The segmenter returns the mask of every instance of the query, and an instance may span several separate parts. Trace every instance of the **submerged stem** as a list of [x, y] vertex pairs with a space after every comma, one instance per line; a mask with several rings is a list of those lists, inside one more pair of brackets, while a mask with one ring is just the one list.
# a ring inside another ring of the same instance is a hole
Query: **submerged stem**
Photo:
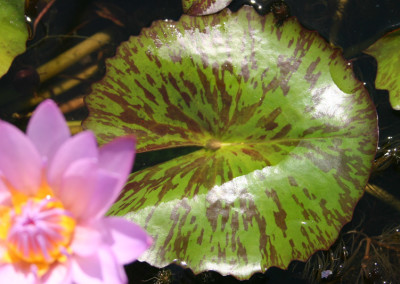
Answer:
[[98, 69], [98, 65], [93, 65], [88, 67], [78, 74], [76, 74], [73, 78], [65, 80], [51, 87], [46, 90], [39, 92], [36, 96], [24, 98], [16, 101], [6, 106], [8, 109], [12, 109], [17, 112], [32, 108], [44, 100], [61, 94], [67, 91], [80, 84], [84, 80], [88, 79], [96, 73]]
[[77, 45], [66, 51], [50, 61], [37, 68], [37, 71], [40, 77], [40, 82], [42, 83], [47, 80], [51, 78], [79, 61], [84, 57], [99, 49], [103, 46], [111, 41], [111, 32], [102, 31], [93, 35], [87, 39]]
[[386, 191], [380, 187], [373, 184], [368, 183], [366, 187], [366, 192], [375, 197], [381, 200], [391, 206], [395, 209], [399, 211], [400, 211], [400, 202], [397, 198]]
[[82, 125], [81, 127], [82, 121], [68, 121], [67, 123], [69, 128], [72, 135], [76, 134], [82, 131]]

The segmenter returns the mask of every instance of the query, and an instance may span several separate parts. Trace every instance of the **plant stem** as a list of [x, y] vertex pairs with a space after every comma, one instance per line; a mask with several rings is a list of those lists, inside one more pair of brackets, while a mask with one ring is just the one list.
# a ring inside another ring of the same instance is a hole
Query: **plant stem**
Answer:
[[84, 101], [83, 96], [79, 96], [59, 105], [60, 110], [65, 114], [76, 110], [80, 108], [84, 107]]
[[67, 123], [69, 128], [72, 135], [76, 134], [82, 131], [82, 127], [81, 125], [82, 121], [68, 121]]
[[107, 31], [102, 31], [93, 35], [87, 39], [77, 45], [66, 51], [50, 61], [41, 66], [36, 69], [40, 77], [40, 82], [42, 83], [47, 80], [53, 77], [64, 70], [71, 66], [80, 60], [84, 57], [99, 49], [106, 44], [110, 42], [111, 38], [111, 32]]
[[22, 99], [22, 98], [14, 102], [7, 105], [7, 109], [11, 109], [15, 111], [15, 112], [19, 112], [24, 110], [31, 109], [44, 100], [61, 94], [71, 89], [79, 84], [84, 80], [90, 78], [98, 69], [98, 65], [93, 65], [88, 67], [73, 78], [63, 81], [46, 90], [40, 92], [35, 96]]
[[400, 202], [397, 198], [378, 186], [368, 183], [366, 187], [366, 192], [375, 197], [381, 200], [400, 212]]

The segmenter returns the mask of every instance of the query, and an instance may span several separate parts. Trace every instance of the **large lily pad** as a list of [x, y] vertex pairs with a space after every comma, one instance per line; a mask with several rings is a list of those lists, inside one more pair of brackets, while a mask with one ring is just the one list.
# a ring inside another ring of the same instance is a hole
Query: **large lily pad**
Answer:
[[24, 7], [25, 0], [2, 0], [0, 3], [0, 25], [1, 29], [0, 36], [0, 77], [4, 75], [8, 70], [14, 58], [19, 54], [23, 53], [26, 47], [25, 44], [28, 36], [28, 32], [26, 27], [24, 13]]
[[305, 30], [292, 18], [277, 28], [272, 15], [260, 16], [251, 8], [245, 7], [234, 14], [225, 9], [220, 14], [202, 17], [183, 16], [178, 22], [159, 21], [121, 45], [115, 57], [107, 62], [107, 73], [104, 79], [93, 86], [93, 90], [86, 100], [90, 113], [83, 126], [94, 131], [102, 144], [120, 135], [134, 134], [138, 137], [138, 152], [182, 146], [201, 146], [200, 150], [132, 174], [124, 191], [109, 212], [113, 215], [122, 215], [142, 225], [154, 238], [154, 246], [140, 259], [157, 266], [164, 266], [173, 261], [187, 265], [195, 271], [213, 270], [243, 278], [272, 266], [285, 268], [293, 259], [306, 260], [315, 250], [328, 248], [337, 237], [342, 226], [350, 220], [356, 203], [362, 195], [369, 174], [377, 140], [376, 112], [363, 85], [354, 79], [351, 68], [341, 55], [315, 33]]
[[400, 43], [400, 29], [387, 34], [381, 38], [365, 50], [364, 52], [375, 57], [378, 63], [377, 77], [375, 83], [376, 87], [380, 89], [385, 89], [389, 91], [390, 101], [392, 108], [396, 110], [400, 110], [400, 55], [399, 51]]
[[207, 15], [215, 13], [220, 11], [228, 6], [232, 1], [233, 0], [182, 0], [183, 11], [187, 14], [196, 16]]

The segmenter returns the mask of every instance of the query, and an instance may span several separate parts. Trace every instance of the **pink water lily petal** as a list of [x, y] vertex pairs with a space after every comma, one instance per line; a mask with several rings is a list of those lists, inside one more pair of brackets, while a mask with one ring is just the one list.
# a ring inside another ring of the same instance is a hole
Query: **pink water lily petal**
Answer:
[[129, 221], [125, 219], [114, 217], [108, 217], [103, 220], [104, 225], [108, 229], [108, 233], [106, 237], [106, 241], [114, 253], [117, 259], [120, 264], [126, 264], [131, 262], [135, 260], [147, 249], [151, 246], [152, 240], [142, 228], [134, 223]]
[[41, 278], [41, 282], [39, 283], [48, 284], [70, 284], [71, 282], [72, 275], [71, 274], [70, 264], [71, 263], [68, 262], [64, 263], [57, 263], [53, 265], [52, 266], [48, 272]]
[[51, 100], [46, 100], [37, 107], [32, 116], [27, 127], [27, 135], [36, 147], [42, 156], [50, 160], [60, 145], [70, 137], [70, 132], [65, 119], [56, 104]]
[[98, 170], [97, 159], [93, 158], [86, 158], [74, 162], [68, 168], [62, 178], [62, 182], [60, 187], [53, 190], [58, 199], [62, 201], [64, 208], [71, 212], [74, 216], [74, 218], [80, 218], [88, 208], [94, 196], [98, 178], [97, 173]]
[[78, 160], [88, 158], [98, 158], [98, 152], [96, 140], [92, 132], [88, 131], [84, 131], [74, 136], [61, 145], [57, 152], [56, 152], [52, 161], [49, 165], [48, 174], [48, 181], [51, 187], [54, 189], [60, 188], [62, 177], [65, 172], [68, 168], [72, 164]]
[[114, 201], [114, 196], [117, 196], [116, 192], [119, 193], [121, 189], [118, 185], [119, 181], [119, 175], [111, 173], [101, 169], [99, 169], [97, 173], [97, 181], [95, 189], [91, 199], [89, 203], [85, 203], [88, 205], [84, 213], [83, 211], [79, 219], [84, 220], [96, 220], [94, 219], [102, 218], [109, 208]]
[[24, 273], [18, 270], [17, 269], [13, 264], [3, 264], [1, 265], [0, 266], [0, 280], [2, 284], [5, 279], [7, 281], [3, 283], [22, 284], [37, 284], [37, 282], [33, 273]]
[[59, 188], [54, 190], [57, 197], [62, 201], [65, 208], [73, 214], [75, 219], [80, 223], [84, 223], [87, 221], [91, 221], [103, 217], [103, 216], [113, 201], [112, 197], [116, 195], [115, 191], [119, 192], [121, 190], [117, 186], [119, 179], [118, 175], [98, 168], [97, 159], [91, 158], [85, 158], [87, 159], [78, 160], [69, 167], [63, 177], [61, 185]]
[[[99, 167], [105, 169], [114, 173], [118, 174], [120, 179], [117, 187], [122, 188], [126, 182], [128, 176], [131, 172], [134, 160], [136, 144], [136, 139], [132, 136], [126, 136], [124, 137], [120, 137], [107, 144], [103, 146], [99, 149]], [[112, 201], [116, 199], [119, 193], [118, 191], [114, 191], [115, 195], [111, 197]]]
[[3, 183], [1, 179], [2, 175], [1, 171], [0, 174], [0, 205], [4, 205], [11, 206], [11, 196], [9, 191], [5, 184]]
[[0, 258], [1, 260], [4, 254], [7, 250], [7, 246], [6, 242], [5, 242], [2, 240], [0, 240]]
[[86, 257], [75, 256], [72, 260], [72, 275], [74, 283], [85, 283], [96, 284], [111, 283], [115, 284], [122, 283], [127, 283], [127, 279], [124, 272], [122, 267], [116, 262], [115, 257], [109, 248], [105, 247], [100, 247], [96, 253], [90, 256]]
[[12, 125], [0, 120], [0, 171], [12, 186], [16, 189], [26, 194], [31, 195], [35, 194], [41, 182], [42, 174], [42, 160], [40, 155], [31, 141], [19, 129]]
[[89, 256], [94, 253], [95, 253], [98, 248], [102, 242], [102, 236], [101, 232], [96, 224], [84, 226], [76, 226], [73, 239], [70, 247], [74, 254], [81, 256]]
[[[69, 244], [61, 243], [60, 253], [66, 254], [68, 260], [60, 262], [56, 261], [49, 263], [49, 267], [39, 271], [39, 264], [33, 260], [25, 259], [13, 259], [11, 263], [1, 263], [2, 256], [10, 252], [8, 226], [5, 232], [6, 239], [0, 239], [0, 283], [56, 284], [85, 283], [127, 283], [122, 264], [135, 260], [151, 243], [150, 237], [137, 225], [119, 218], [104, 218], [104, 215], [118, 195], [132, 168], [136, 142], [134, 137], [126, 137], [120, 138], [98, 150], [96, 140], [92, 132], [86, 131], [71, 138], [64, 118], [53, 101], [44, 101], [37, 109], [32, 117], [25, 135], [13, 125], [0, 121], [0, 206], [12, 207], [11, 196], [13, 188], [29, 195], [28, 201], [21, 199], [22, 223], [35, 219], [42, 221], [33, 222], [23, 235], [34, 238], [39, 237], [37, 245], [32, 243], [32, 249], [48, 258], [46, 243], [48, 234], [50, 242], [57, 242], [57, 235], [53, 230], [55, 226], [63, 232], [69, 232], [67, 228], [60, 228], [71, 224], [62, 222], [52, 215], [69, 216], [76, 222]], [[47, 208], [48, 196], [36, 195], [38, 188], [46, 182], [52, 190], [53, 197], [61, 202], [64, 208], [52, 207]], [[26, 245], [17, 243], [16, 250], [25, 250]], [[9, 225], [11, 231], [16, 229], [16, 222], [12, 221]]]

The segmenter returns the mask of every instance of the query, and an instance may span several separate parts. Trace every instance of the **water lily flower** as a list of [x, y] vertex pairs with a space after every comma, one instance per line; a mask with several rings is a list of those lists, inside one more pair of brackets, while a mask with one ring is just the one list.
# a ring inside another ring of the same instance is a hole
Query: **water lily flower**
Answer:
[[29, 122], [26, 135], [13, 125], [0, 120], [0, 276], [2, 283], [123, 283], [127, 281], [122, 265], [132, 262], [151, 245], [151, 238], [139, 226], [121, 218], [104, 216], [124, 185], [132, 167], [135, 151], [135, 138], [131, 136], [119, 138], [98, 149], [93, 132], [85, 131], [71, 137], [66, 121], [54, 102], [49, 99], [39, 105]]

